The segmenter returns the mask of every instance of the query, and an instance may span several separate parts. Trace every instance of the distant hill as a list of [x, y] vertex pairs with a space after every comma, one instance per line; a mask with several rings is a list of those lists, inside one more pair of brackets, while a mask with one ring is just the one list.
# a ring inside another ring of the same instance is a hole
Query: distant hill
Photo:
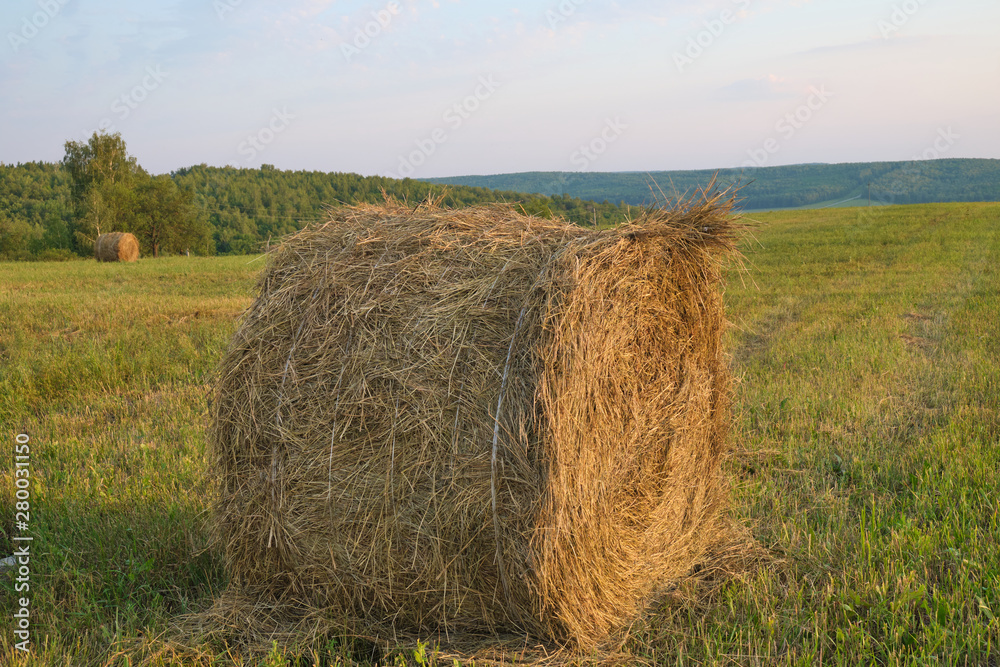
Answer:
[[720, 185], [743, 184], [741, 208], [751, 210], [867, 204], [870, 184], [872, 205], [967, 201], [1000, 201], [1000, 159], [941, 159], [926, 161], [817, 164], [731, 169], [645, 172], [533, 172], [423, 179], [430, 183], [482, 187], [552, 196], [566, 195], [594, 201], [639, 205], [693, 191], [708, 184], [716, 174]]

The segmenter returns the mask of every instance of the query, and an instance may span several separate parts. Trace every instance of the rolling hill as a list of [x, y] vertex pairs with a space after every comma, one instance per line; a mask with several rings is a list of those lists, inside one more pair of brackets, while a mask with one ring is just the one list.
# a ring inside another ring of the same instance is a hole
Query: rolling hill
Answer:
[[811, 164], [731, 169], [645, 172], [532, 172], [422, 179], [431, 183], [482, 187], [552, 196], [564, 195], [592, 200], [638, 205], [692, 191], [707, 184], [716, 176], [720, 185], [741, 184], [742, 208], [753, 210], [867, 204], [870, 184], [871, 204], [876, 205], [946, 202], [995, 201], [1000, 199], [1000, 159], [939, 159], [921, 161], [830, 164]]

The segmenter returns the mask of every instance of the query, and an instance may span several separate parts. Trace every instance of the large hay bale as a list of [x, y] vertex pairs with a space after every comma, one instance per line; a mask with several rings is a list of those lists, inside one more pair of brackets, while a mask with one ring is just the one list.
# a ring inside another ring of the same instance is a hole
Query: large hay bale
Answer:
[[718, 195], [679, 210], [649, 211], [633, 224], [602, 231], [526, 216], [502, 205], [460, 210], [390, 205], [336, 209], [325, 224], [302, 230], [273, 252], [259, 284], [259, 295], [244, 316], [219, 372], [211, 436], [213, 463], [221, 485], [216, 514], [234, 592], [270, 599], [294, 599], [359, 628], [517, 630], [584, 648], [598, 645], [639, 613], [659, 586], [686, 573], [718, 533], [723, 486], [719, 473], [728, 421], [728, 375], [720, 344], [724, 320], [719, 284], [721, 258], [733, 249], [729, 205]]
[[95, 257], [98, 261], [111, 262], [119, 261], [124, 262], [132, 262], [137, 260], [139, 256], [139, 244], [137, 238], [130, 233], [113, 232], [99, 235], [94, 246]]

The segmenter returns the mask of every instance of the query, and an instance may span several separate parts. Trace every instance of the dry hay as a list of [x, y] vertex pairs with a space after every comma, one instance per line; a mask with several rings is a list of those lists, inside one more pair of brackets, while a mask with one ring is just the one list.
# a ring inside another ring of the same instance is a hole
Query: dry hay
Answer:
[[733, 249], [732, 198], [717, 192], [669, 209], [652, 209], [615, 230], [587, 230], [563, 221], [524, 216], [504, 205], [455, 210], [395, 203], [335, 209], [325, 224], [305, 229], [271, 252], [255, 301], [244, 315], [219, 372], [210, 440], [219, 489], [215, 515], [231, 581], [212, 614], [227, 615], [225, 599], [284, 600], [318, 610], [350, 632], [519, 632], [584, 650], [599, 647], [640, 612], [662, 585], [685, 574], [719, 534], [724, 485], [718, 470], [727, 445], [729, 378], [720, 343], [724, 322], [720, 285], [720, 263]]
[[94, 246], [95, 257], [98, 261], [111, 262], [119, 261], [124, 262], [135, 262], [139, 257], [139, 244], [137, 238], [130, 233], [114, 232], [99, 235]]

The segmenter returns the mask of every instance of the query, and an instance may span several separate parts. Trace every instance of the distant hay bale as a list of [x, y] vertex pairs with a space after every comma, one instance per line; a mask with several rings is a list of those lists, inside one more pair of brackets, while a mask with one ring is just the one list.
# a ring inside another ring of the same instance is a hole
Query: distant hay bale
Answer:
[[730, 202], [718, 193], [674, 210], [649, 210], [631, 224], [600, 231], [523, 215], [504, 205], [457, 210], [389, 204], [335, 209], [325, 224], [304, 229], [272, 251], [254, 303], [245, 314], [219, 371], [210, 437], [212, 460], [220, 491], [215, 513], [234, 595], [264, 600], [292, 599], [358, 629], [521, 631], [581, 648], [596, 647], [639, 614], [659, 587], [687, 572], [719, 533], [724, 488], [719, 469], [727, 444], [729, 376], [720, 344], [724, 321], [719, 285], [721, 260], [734, 249]]
[[113, 232], [99, 235], [95, 243], [95, 257], [98, 261], [111, 262], [119, 261], [124, 262], [132, 262], [137, 260], [139, 256], [139, 244], [136, 237], [130, 233]]

